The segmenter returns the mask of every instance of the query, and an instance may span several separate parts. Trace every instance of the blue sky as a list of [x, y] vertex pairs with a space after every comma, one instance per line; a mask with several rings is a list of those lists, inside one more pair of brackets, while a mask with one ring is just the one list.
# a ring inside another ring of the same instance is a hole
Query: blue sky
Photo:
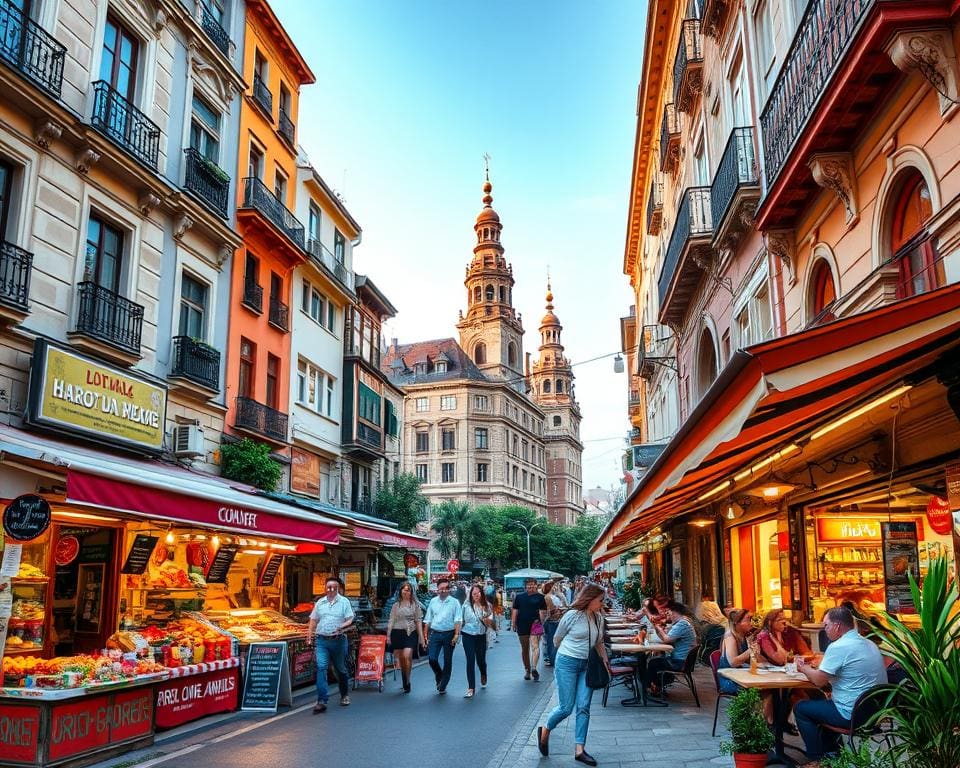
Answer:
[[[644, 0], [486, 0], [274, 0], [275, 10], [318, 78], [300, 94], [299, 139], [322, 176], [340, 193], [363, 229], [363, 242], [355, 252], [355, 270], [368, 274], [400, 310], [383, 335], [404, 342], [456, 335], [457, 312], [466, 305], [463, 277], [475, 240], [472, 226], [480, 207], [484, 153], [490, 153], [494, 203], [504, 225], [503, 243], [517, 279], [513, 301], [525, 320], [525, 351], [537, 353], [548, 264], [568, 357], [574, 363], [619, 349], [619, 317], [627, 312], [632, 297], [622, 264], [645, 9]], [[610, 359], [574, 367], [583, 419], [585, 488], [617, 482], [621, 437], [627, 431], [625, 374], [614, 374]]]

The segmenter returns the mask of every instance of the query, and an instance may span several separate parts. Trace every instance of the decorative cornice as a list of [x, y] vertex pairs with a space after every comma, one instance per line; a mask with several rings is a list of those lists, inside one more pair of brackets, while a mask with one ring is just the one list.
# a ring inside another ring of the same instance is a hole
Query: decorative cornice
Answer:
[[89, 172], [90, 168], [100, 160], [101, 154], [86, 144], [79, 148], [75, 155], [75, 161], [76, 167], [79, 173], [85, 175]]
[[34, 137], [37, 144], [44, 149], [48, 149], [51, 142], [61, 136], [63, 126], [47, 118], [42, 118], [34, 124]]
[[905, 72], [918, 70], [938, 93], [940, 112], [942, 116], [960, 100], [958, 90], [957, 61], [950, 30], [944, 27], [929, 29], [917, 29], [898, 31], [887, 48], [887, 53], [896, 67]]
[[194, 224], [193, 218], [186, 214], [181, 214], [175, 219], [174, 226], [173, 237], [178, 240], [182, 238], [188, 229], [190, 229]]
[[833, 191], [844, 206], [846, 214], [845, 219], [849, 226], [855, 225], [859, 218], [859, 210], [856, 186], [856, 176], [854, 168], [852, 154], [848, 152], [816, 153], [809, 159], [808, 164], [815, 182], [822, 187]]
[[159, 197], [152, 190], [147, 189], [142, 190], [138, 198], [138, 208], [144, 216], [148, 215], [151, 211], [160, 205], [161, 201]]
[[797, 280], [795, 256], [795, 231], [791, 229], [772, 229], [763, 232], [764, 245], [767, 252], [778, 258], [787, 271], [789, 285], [794, 286]]

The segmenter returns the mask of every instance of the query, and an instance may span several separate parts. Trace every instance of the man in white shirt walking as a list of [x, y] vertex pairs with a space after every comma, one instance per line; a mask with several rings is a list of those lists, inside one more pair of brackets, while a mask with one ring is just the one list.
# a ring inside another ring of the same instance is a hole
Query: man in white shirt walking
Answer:
[[[450, 585], [448, 580], [444, 579], [437, 582], [438, 594], [430, 601], [423, 623], [428, 646], [429, 663], [434, 673], [438, 692], [441, 696], [446, 693], [452, 670], [453, 651], [458, 641], [462, 620], [462, 607], [459, 601], [450, 595]], [[443, 655], [443, 667], [439, 662], [441, 651]]]
[[316, 682], [317, 702], [313, 709], [314, 714], [324, 712], [327, 708], [328, 695], [327, 680], [327, 668], [332, 663], [338, 680], [341, 706], [347, 706], [351, 703], [348, 694], [349, 678], [345, 663], [348, 641], [344, 631], [354, 622], [354, 612], [349, 600], [340, 593], [341, 582], [336, 577], [329, 577], [325, 584], [325, 595], [317, 600], [309, 619], [308, 632], [315, 647], [317, 674]]

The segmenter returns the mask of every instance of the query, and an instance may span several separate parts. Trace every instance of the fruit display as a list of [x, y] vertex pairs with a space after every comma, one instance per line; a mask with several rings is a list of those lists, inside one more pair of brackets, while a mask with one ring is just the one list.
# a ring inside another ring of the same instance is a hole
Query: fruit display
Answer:
[[164, 672], [165, 668], [150, 659], [131, 659], [117, 652], [102, 656], [82, 655], [44, 659], [32, 656], [3, 657], [3, 683], [5, 687], [49, 688], [67, 688], [88, 687], [105, 684], [133, 680], [142, 675], [153, 675]]
[[242, 643], [260, 642], [304, 636], [307, 632], [307, 626], [297, 623], [277, 612], [265, 609], [240, 609], [227, 611], [209, 611], [204, 614], [209, 621], [232, 634]]
[[152, 654], [153, 658], [167, 667], [176, 667], [231, 658], [234, 654], [233, 639], [230, 635], [221, 631], [199, 618], [186, 617], [167, 622], [164, 626], [150, 625], [135, 632], [119, 632], [110, 638], [119, 647], [133, 643], [139, 646], [142, 642], [148, 646], [148, 653]]

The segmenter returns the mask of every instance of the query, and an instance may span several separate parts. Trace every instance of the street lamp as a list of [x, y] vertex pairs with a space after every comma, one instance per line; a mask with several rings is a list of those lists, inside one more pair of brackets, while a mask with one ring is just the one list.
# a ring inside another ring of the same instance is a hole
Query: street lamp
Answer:
[[525, 530], [527, 538], [527, 569], [530, 570], [531, 568], [530, 539], [530, 534], [534, 528], [541, 524], [542, 521], [535, 522], [529, 527], [518, 521], [511, 521], [515, 524], [521, 527]]

